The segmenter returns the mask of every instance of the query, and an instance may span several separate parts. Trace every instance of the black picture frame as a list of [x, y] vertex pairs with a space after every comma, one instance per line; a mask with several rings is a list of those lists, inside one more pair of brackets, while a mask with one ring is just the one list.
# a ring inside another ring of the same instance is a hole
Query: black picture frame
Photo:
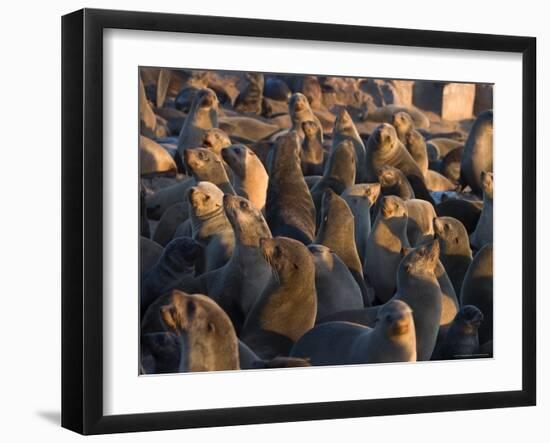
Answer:
[[[324, 419], [524, 406], [536, 405], [536, 76], [536, 38], [417, 30], [203, 16], [85, 9], [63, 16], [62, 21], [62, 426], [83, 434], [93, 434]], [[513, 391], [281, 405], [107, 416], [103, 413], [102, 275], [103, 255], [103, 148], [103, 114], [103, 30], [108, 28], [310, 40], [508, 52], [521, 54], [523, 67], [523, 116], [522, 125], [523, 193], [522, 344], [522, 390]]]

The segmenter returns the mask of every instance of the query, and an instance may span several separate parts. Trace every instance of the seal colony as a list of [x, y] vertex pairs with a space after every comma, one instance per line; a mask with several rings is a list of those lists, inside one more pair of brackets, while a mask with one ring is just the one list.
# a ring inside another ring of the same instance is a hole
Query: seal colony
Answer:
[[[414, 107], [414, 93], [400, 89], [420, 83], [386, 80], [141, 67], [138, 93], [140, 112], [139, 155], [140, 291], [140, 374], [308, 367], [312, 366], [425, 361], [491, 357], [493, 342], [493, 110], [489, 107], [473, 115], [473, 101], [463, 120], [446, 121], [434, 112]], [[465, 108], [465, 102], [456, 96], [452, 105]], [[449, 97], [429, 97], [433, 101]]]

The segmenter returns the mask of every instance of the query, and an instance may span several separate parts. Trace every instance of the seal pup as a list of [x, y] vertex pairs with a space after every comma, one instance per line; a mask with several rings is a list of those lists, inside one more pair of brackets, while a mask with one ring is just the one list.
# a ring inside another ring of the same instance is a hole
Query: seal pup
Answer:
[[274, 236], [284, 236], [296, 239], [307, 245], [312, 242], [315, 237], [316, 217], [315, 207], [310, 193], [302, 173], [300, 165], [300, 146], [296, 132], [292, 131], [278, 138], [275, 148], [270, 154], [269, 163], [269, 181], [265, 208], [266, 218]]
[[322, 128], [320, 120], [313, 112], [306, 96], [296, 91], [290, 98], [289, 103], [289, 112], [292, 122], [291, 130], [296, 131], [301, 141], [304, 137], [302, 123], [306, 121], [314, 121], [318, 126]]
[[317, 310], [317, 299], [315, 287], [315, 266], [311, 255], [306, 247], [298, 240], [282, 237], [260, 239], [260, 248], [263, 255], [273, 270], [273, 274], [269, 282], [249, 313], [239, 337], [262, 358], [266, 359], [273, 358], [279, 355], [288, 355], [290, 347], [282, 349], [271, 340], [273, 334], [277, 334], [296, 342], [303, 334], [314, 326]]
[[367, 243], [371, 230], [371, 220], [370, 211], [380, 195], [380, 183], [371, 183], [369, 184], [363, 183], [350, 186], [345, 189], [341, 196], [347, 203], [354, 217], [355, 235], [355, 239], [357, 250], [363, 267], [365, 262]]
[[357, 183], [364, 183], [367, 177], [366, 170], [366, 157], [365, 146], [359, 134], [351, 117], [345, 108], [346, 107], [341, 107], [337, 115], [332, 134], [332, 149], [334, 150], [342, 141], [347, 140], [352, 141], [356, 160], [355, 163], [356, 170], [355, 179]]
[[325, 191], [322, 201], [322, 219], [315, 243], [322, 244], [326, 246], [339, 256], [349, 269], [360, 288], [365, 306], [370, 306], [371, 303], [363, 276], [363, 269], [355, 243], [354, 222], [353, 214], [344, 199], [337, 195], [333, 190], [329, 188]]
[[204, 248], [202, 259], [197, 265], [196, 272], [200, 274], [223, 266], [232, 256], [235, 241], [232, 227], [227, 218], [223, 206], [223, 192], [215, 185], [209, 182], [199, 182], [196, 186], [189, 188], [188, 197], [190, 208], [190, 219], [192, 231], [192, 238], [199, 242]]
[[[186, 149], [201, 146], [205, 131], [214, 128], [218, 127], [218, 113], [219, 103], [216, 94], [212, 89], [204, 88], [196, 92], [189, 112], [178, 137], [176, 161], [179, 167], [183, 167], [182, 160], [183, 153]], [[184, 172], [181, 168], [179, 172]]]
[[473, 305], [480, 309], [484, 317], [484, 321], [479, 330], [479, 339], [481, 346], [493, 339], [493, 244], [487, 244], [476, 254], [465, 275], [461, 291], [460, 298], [461, 305]]
[[317, 226], [321, 221], [321, 203], [324, 194], [327, 189], [332, 189], [335, 193], [339, 195], [347, 188], [351, 187], [355, 182], [356, 163], [353, 145], [350, 140], [343, 140], [331, 153], [329, 159], [322, 177], [311, 187], [311, 195], [317, 211]]
[[442, 340], [435, 349], [432, 360], [444, 360], [468, 358], [474, 357], [480, 353], [479, 345], [478, 330], [483, 321], [483, 314], [477, 307], [470, 305], [466, 305], [461, 308], [448, 328]]
[[257, 208], [261, 210], [265, 207], [269, 177], [264, 166], [261, 161], [252, 150], [241, 144], [228, 146], [222, 150], [222, 157], [232, 170], [233, 174], [233, 185], [237, 194], [246, 198]]
[[433, 220], [437, 216], [433, 207], [430, 203], [424, 200], [416, 199], [404, 200], [404, 202], [408, 212], [407, 231], [407, 235], [410, 245], [414, 247], [431, 240], [434, 238]]
[[158, 297], [175, 288], [179, 282], [184, 276], [193, 274], [195, 262], [199, 259], [202, 254], [202, 247], [194, 240], [188, 237], [183, 237], [172, 240], [164, 249], [161, 255], [152, 267], [141, 274], [140, 295], [140, 309], [142, 316], [150, 304]]
[[302, 128], [304, 135], [300, 157], [301, 157], [301, 167], [304, 176], [318, 175], [322, 175], [324, 166], [325, 153], [322, 141], [322, 128], [313, 121], [304, 121], [302, 124]]
[[416, 343], [414, 319], [410, 308], [405, 302], [398, 300], [393, 300], [379, 310], [375, 327], [371, 328], [349, 322], [330, 322], [319, 325], [306, 333], [292, 348], [291, 357], [297, 357], [308, 358], [312, 365], [331, 365], [377, 363], [403, 362], [416, 361]]
[[325, 317], [334, 313], [346, 310], [359, 309], [363, 308], [364, 304], [361, 290], [345, 263], [333, 252], [328, 247], [318, 244], [310, 244], [308, 248], [313, 257], [315, 268], [315, 284], [317, 296], [317, 311], [316, 324]]
[[262, 104], [264, 85], [264, 77], [262, 73], [250, 72], [245, 73], [246, 85], [236, 98], [235, 101], [234, 109], [240, 113], [244, 113], [260, 115], [262, 112]]
[[272, 269], [260, 250], [260, 238], [271, 238], [271, 232], [260, 210], [256, 208], [245, 198], [226, 194], [223, 198], [224, 211], [234, 231], [235, 243], [233, 253], [229, 261], [222, 267], [203, 274], [196, 278], [182, 280], [177, 287], [187, 292], [200, 292], [206, 294], [214, 300], [228, 313], [238, 334], [241, 329], [246, 317], [272, 276]]
[[435, 237], [439, 240], [441, 249], [440, 260], [444, 267], [453, 285], [456, 294], [460, 296], [463, 281], [468, 268], [472, 261], [472, 252], [469, 242], [468, 234], [463, 224], [457, 219], [450, 217], [438, 217], [433, 219], [433, 224]]
[[364, 270], [369, 282], [374, 288], [376, 299], [383, 303], [388, 301], [394, 294], [396, 287], [396, 277], [398, 268], [401, 261], [401, 251], [403, 247], [410, 247], [407, 235], [407, 226], [408, 212], [404, 201], [396, 196], [385, 196], [382, 200], [381, 207], [370, 236], [367, 241], [366, 257]]
[[142, 322], [142, 338], [146, 333], [157, 332], [171, 332], [181, 337], [182, 350], [179, 372], [192, 372], [240, 369], [239, 365], [238, 342], [234, 328], [227, 314], [210, 298], [201, 294], [187, 294], [177, 290], [173, 290], [160, 297], [147, 309]]
[[475, 230], [470, 237], [470, 243], [477, 251], [486, 244], [493, 242], [493, 173], [483, 171], [481, 174], [481, 184], [483, 192], [483, 206], [480, 217]]
[[464, 186], [469, 185], [473, 192], [480, 195], [482, 191], [482, 187], [481, 172], [493, 172], [493, 111], [489, 110], [479, 114], [476, 119], [470, 131], [463, 150], [461, 162], [461, 182]]
[[415, 161], [398, 138], [394, 127], [386, 122], [376, 127], [368, 139], [366, 152], [367, 178], [367, 182], [374, 182], [377, 178], [377, 172], [383, 165], [389, 165], [401, 170], [407, 178], [410, 176], [416, 176], [423, 181], [424, 178], [421, 170]]

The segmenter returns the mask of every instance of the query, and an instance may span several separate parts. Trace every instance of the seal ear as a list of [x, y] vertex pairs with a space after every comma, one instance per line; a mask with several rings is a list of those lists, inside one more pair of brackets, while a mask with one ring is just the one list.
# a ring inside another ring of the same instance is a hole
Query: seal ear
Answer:
[[177, 331], [177, 321], [176, 317], [177, 315], [172, 305], [165, 305], [160, 308], [160, 315], [162, 320], [168, 328]]

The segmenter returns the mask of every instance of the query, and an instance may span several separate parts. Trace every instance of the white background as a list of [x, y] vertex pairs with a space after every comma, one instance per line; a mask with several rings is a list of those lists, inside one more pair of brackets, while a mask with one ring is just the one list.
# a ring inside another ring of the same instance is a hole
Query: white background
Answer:
[[[523, 1], [508, 7], [503, 4], [497, 8], [477, 2], [461, 1], [445, 7], [439, 2], [416, 2], [393, 0], [390, 7], [379, 1], [369, 7], [367, 3], [341, 0], [327, 4], [277, 0], [270, 6], [258, 2], [234, 1], [187, 2], [179, 7], [160, 0], [153, 3], [136, 0], [104, 2], [91, 1], [85, 2], [52, 2], [48, 4], [12, 2], [3, 5], [1, 86], [2, 170], [0, 177], [2, 194], [2, 271], [0, 275], [2, 356], [0, 385], [2, 424], [0, 435], [8, 441], [70, 441], [82, 438], [58, 427], [60, 403], [60, 65], [60, 15], [83, 6], [281, 19], [508, 34], [538, 36], [538, 98], [539, 196], [550, 191], [541, 173], [545, 160], [542, 156], [542, 126], [550, 117], [542, 113], [542, 102], [550, 98], [542, 88], [543, 71], [548, 73], [548, 60], [540, 56], [548, 53], [550, 33], [540, 2]], [[406, 438], [406, 442], [461, 441], [465, 439], [503, 441], [531, 438], [537, 441], [548, 435], [550, 388], [543, 375], [549, 371], [548, 346], [540, 346], [550, 339], [550, 327], [540, 324], [543, 317], [539, 314], [539, 406], [532, 408], [402, 416], [181, 431], [100, 437], [94, 440], [161, 441], [199, 440], [204, 441], [292, 441], [302, 439], [331, 442], [344, 438], [395, 441]], [[548, 225], [548, 207], [539, 209], [539, 225]], [[539, 232], [539, 251], [547, 249], [549, 236]], [[539, 277], [539, 294], [547, 293], [550, 286]], [[539, 297], [539, 313], [548, 310], [548, 302]], [[550, 263], [547, 259], [539, 262], [539, 276]]]

